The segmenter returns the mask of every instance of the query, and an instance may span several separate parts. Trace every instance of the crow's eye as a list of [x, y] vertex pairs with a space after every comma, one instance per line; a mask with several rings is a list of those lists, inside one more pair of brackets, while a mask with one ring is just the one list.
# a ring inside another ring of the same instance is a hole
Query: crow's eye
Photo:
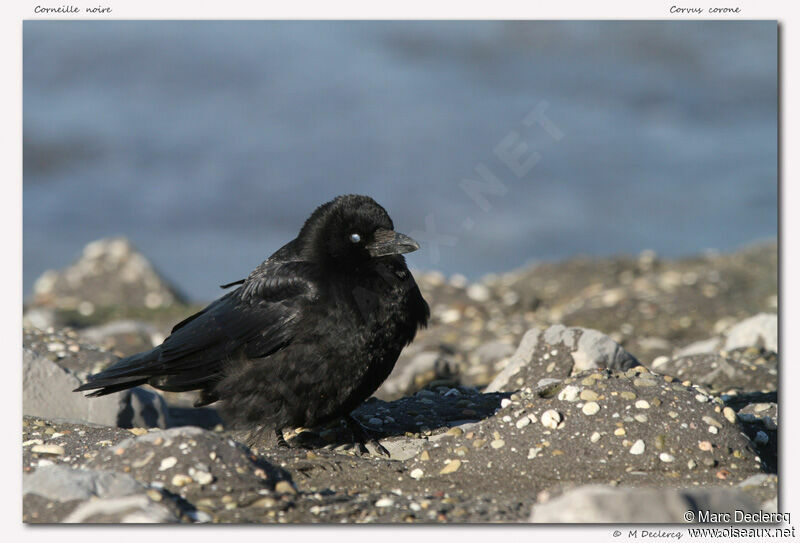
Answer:
[[359, 243], [361, 240], [361, 236], [357, 233], [352, 233], [349, 237], [350, 241], [354, 243]]

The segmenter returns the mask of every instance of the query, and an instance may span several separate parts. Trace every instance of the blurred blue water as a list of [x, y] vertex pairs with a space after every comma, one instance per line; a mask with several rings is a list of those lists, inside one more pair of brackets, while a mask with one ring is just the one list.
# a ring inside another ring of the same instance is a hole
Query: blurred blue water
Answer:
[[[477, 277], [487, 272], [504, 271], [531, 261], [584, 253], [601, 255], [652, 249], [671, 257], [710, 248], [731, 249], [753, 240], [777, 235], [777, 25], [772, 22], [24, 22], [24, 291], [27, 296], [36, 277], [47, 268], [63, 268], [91, 239], [125, 234], [173, 281], [197, 300], [218, 296], [217, 284], [238, 279], [295, 234], [313, 207], [340, 193], [369, 193], [387, 208], [401, 232], [423, 231], [430, 215], [439, 232], [457, 237], [453, 246], [428, 244], [408, 258], [413, 267]], [[520, 180], [492, 151], [513, 130], [542, 159]], [[492, 208], [484, 213], [458, 185], [482, 163], [507, 187], [506, 195], [485, 195]], [[524, 117], [542, 103], [563, 138], [557, 141], [539, 125], [524, 126]]]

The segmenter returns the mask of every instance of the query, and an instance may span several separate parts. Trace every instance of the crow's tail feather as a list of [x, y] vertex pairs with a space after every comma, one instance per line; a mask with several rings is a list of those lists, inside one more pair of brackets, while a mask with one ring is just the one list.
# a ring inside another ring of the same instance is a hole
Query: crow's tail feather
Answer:
[[147, 383], [153, 375], [153, 363], [158, 361], [159, 348], [131, 356], [120, 360], [108, 368], [99, 373], [89, 376], [87, 382], [76, 388], [74, 392], [92, 390], [94, 391], [87, 396], [96, 397], [127, 389]]

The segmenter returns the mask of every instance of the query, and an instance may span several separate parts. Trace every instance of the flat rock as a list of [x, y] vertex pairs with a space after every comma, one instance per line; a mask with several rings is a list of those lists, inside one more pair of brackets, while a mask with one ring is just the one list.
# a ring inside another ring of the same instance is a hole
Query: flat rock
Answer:
[[23, 474], [23, 522], [100, 522], [104, 523], [129, 522], [141, 523], [146, 522], [173, 522], [177, 520], [173, 509], [152, 499], [147, 493], [148, 488], [128, 475], [118, 471], [75, 469], [62, 465], [49, 465], [41, 467], [30, 473]]
[[733, 517], [735, 511], [754, 513], [760, 510], [750, 497], [742, 491], [723, 487], [689, 488], [684, 489], [662, 488], [611, 487], [600, 485], [586, 485], [572, 489], [545, 503], [534, 505], [529, 522], [543, 523], [686, 523], [686, 512], [690, 510], [696, 519], [699, 512], [726, 513]]
[[50, 465], [39, 468], [31, 473], [23, 474], [23, 494], [33, 493], [53, 501], [87, 500], [92, 497], [120, 497], [144, 492], [144, 486], [128, 475], [123, 473], [105, 470], [92, 470], [74, 469], [61, 465]]
[[95, 398], [88, 398], [82, 393], [73, 392], [75, 388], [84, 382], [72, 371], [27, 348], [23, 348], [23, 414], [37, 417], [127, 427], [164, 427], [168, 425], [168, 412], [166, 404], [158, 394], [138, 387], [133, 389]]

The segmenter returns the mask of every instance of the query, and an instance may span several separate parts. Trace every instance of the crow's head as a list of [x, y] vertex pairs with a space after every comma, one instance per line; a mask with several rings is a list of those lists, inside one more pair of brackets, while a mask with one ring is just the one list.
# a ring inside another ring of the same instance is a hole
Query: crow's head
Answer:
[[394, 231], [392, 221], [385, 209], [370, 197], [358, 195], [340, 196], [316, 209], [305, 223], [298, 236], [305, 258], [312, 261], [331, 263], [347, 266], [359, 266], [373, 259], [393, 255], [399, 255], [417, 250], [420, 246], [409, 237]]

